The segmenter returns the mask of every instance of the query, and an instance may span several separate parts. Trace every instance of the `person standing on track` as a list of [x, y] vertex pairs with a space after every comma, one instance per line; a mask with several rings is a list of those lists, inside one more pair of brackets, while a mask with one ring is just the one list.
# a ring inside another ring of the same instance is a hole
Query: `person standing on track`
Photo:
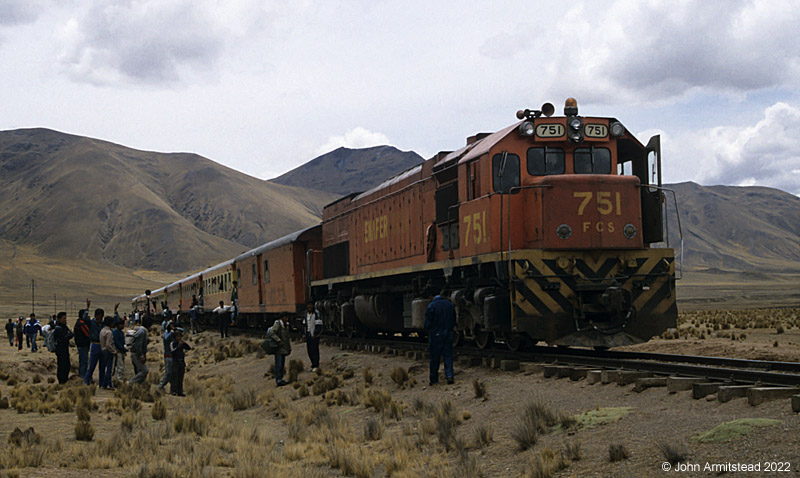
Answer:
[[171, 346], [175, 336], [173, 323], [171, 321], [166, 323], [166, 328], [162, 336], [163, 340], [163, 352], [165, 363], [165, 371], [161, 381], [158, 386], [159, 389], [163, 389], [171, 381], [173, 373], [173, 358]]
[[132, 341], [130, 349], [132, 362], [135, 376], [128, 382], [132, 384], [137, 383], [142, 383], [146, 378], [149, 372], [146, 363], [146, 357], [148, 341], [148, 329], [140, 324], [138, 319], [134, 319], [137, 328]]
[[[78, 375], [82, 378], [85, 376], [88, 365], [89, 348], [91, 343], [90, 336], [90, 330], [88, 316], [88, 308], [86, 309], [81, 309], [78, 313], [78, 318], [73, 329], [74, 337], [78, 355], [79, 366]], [[87, 307], [90, 302], [87, 298]]]
[[319, 342], [323, 327], [323, 323], [320, 312], [315, 309], [314, 303], [308, 300], [306, 314], [303, 321], [304, 329], [304, 339], [306, 343], [308, 355], [311, 363], [311, 371], [314, 372], [319, 368], [320, 355], [319, 354]]
[[272, 327], [270, 327], [268, 334], [277, 345], [274, 355], [275, 359], [275, 367], [274, 371], [276, 384], [279, 388], [288, 384], [283, 378], [285, 370], [285, 364], [286, 358], [291, 352], [291, 346], [289, 334], [289, 328], [288, 323], [289, 319], [289, 315], [283, 315], [280, 319], [276, 320]]
[[115, 326], [112, 331], [115, 352], [112, 372], [112, 376], [116, 378], [119, 383], [123, 383], [125, 376], [125, 357], [127, 350], [125, 343], [125, 335], [123, 329], [125, 325], [125, 320], [116, 320], [114, 324]]
[[16, 324], [16, 335], [18, 350], [22, 350], [24, 326], [23, 317], [19, 317], [19, 318]]
[[10, 317], [5, 327], [11, 348], [12, 347], [14, 346], [14, 325], [13, 321]]
[[225, 338], [228, 337], [228, 325], [229, 321], [227, 315], [228, 309], [227, 311], [223, 301], [219, 301], [219, 306], [212, 311], [213, 314], [216, 314], [219, 330], [220, 330], [221, 338]]
[[67, 322], [67, 316], [66, 312], [59, 312], [57, 316], [55, 329], [50, 333], [54, 333], [55, 351], [57, 362], [57, 377], [58, 383], [63, 385], [68, 381], [70, 369], [69, 348], [69, 342], [73, 337], [73, 332], [68, 329]]
[[[427, 308], [425, 314], [424, 330], [428, 333], [430, 361], [430, 385], [438, 385], [438, 371], [441, 358], [444, 362], [445, 376], [448, 384], [454, 384], [453, 356], [452, 349], [454, 330], [456, 323], [455, 308], [451, 301], [441, 295], [435, 296]], [[429, 289], [428, 296], [434, 295]]]

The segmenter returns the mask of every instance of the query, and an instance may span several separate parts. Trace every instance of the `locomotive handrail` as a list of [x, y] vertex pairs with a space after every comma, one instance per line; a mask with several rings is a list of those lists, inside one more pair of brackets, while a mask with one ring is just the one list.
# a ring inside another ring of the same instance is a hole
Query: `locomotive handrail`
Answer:
[[[645, 187], [665, 191], [672, 193], [673, 202], [674, 204], [680, 242], [680, 270], [679, 268], [680, 275], [676, 277], [676, 280], [681, 279], [683, 274], [684, 252], [684, 241], [682, 233], [682, 227], [678, 207], [676, 192], [672, 189], [666, 188], [661, 186], [647, 185], [641, 185], [640, 183], [639, 187]], [[667, 247], [669, 247], [668, 218], [665, 217], [665, 224], [667, 224], [667, 234], [666, 241]]]

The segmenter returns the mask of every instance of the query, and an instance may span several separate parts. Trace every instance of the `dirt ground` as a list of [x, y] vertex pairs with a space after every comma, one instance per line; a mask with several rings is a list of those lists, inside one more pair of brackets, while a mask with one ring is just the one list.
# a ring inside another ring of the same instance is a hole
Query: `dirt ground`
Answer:
[[[0, 476], [121, 476], [151, 477], [192, 476], [355, 476], [360, 477], [405, 476], [463, 477], [548, 476], [666, 476], [664, 448], [670, 448], [691, 467], [699, 465], [699, 471], [680, 471], [682, 475], [715, 476], [720, 472], [702, 470], [708, 464], [754, 464], [788, 463], [790, 477], [800, 471], [800, 415], [792, 412], [789, 400], [779, 400], [752, 407], [743, 398], [724, 403], [713, 400], [693, 400], [688, 391], [670, 395], [661, 387], [635, 393], [631, 387], [542, 378], [541, 373], [501, 371], [484, 367], [456, 368], [456, 384], [427, 386], [428, 364], [406, 358], [321, 347], [323, 373], [299, 372], [294, 386], [277, 388], [269, 374], [272, 358], [259, 353], [255, 340], [238, 337], [221, 339], [208, 331], [188, 338], [195, 349], [187, 353], [186, 397], [162, 396], [155, 390], [160, 342], [155, 334], [151, 337], [150, 378], [147, 390], [95, 391], [90, 401], [98, 407], [89, 413], [95, 433], [92, 441], [76, 441], [76, 413], [48, 409], [20, 414], [13, 407], [23, 389], [39, 388], [52, 396], [85, 387], [75, 384], [62, 387], [47, 383], [55, 370], [54, 356], [45, 350], [36, 354], [0, 346], [0, 403], [11, 397], [10, 408], [0, 410], [0, 437], [9, 437], [14, 429], [32, 427], [40, 438], [33, 445], [5, 445], [0, 453]], [[789, 326], [780, 335], [773, 328], [753, 329], [721, 328], [703, 339], [688, 333], [676, 339], [656, 339], [636, 349], [799, 361], [800, 328]], [[523, 451], [514, 435], [525, 436], [525, 411], [530, 403], [569, 419], [536, 434], [533, 446]], [[726, 423], [743, 419], [765, 419], [743, 436], [724, 435], [727, 441], [698, 442], [698, 435]], [[689, 316], [679, 329], [700, 334], [719, 319]], [[309, 366], [304, 344], [295, 343], [290, 358]], [[166, 419], [153, 418], [154, 401], [166, 405]], [[477, 398], [475, 382], [484, 385], [487, 399]], [[738, 476], [761, 476], [763, 472], [729, 472]], [[609, 461], [612, 445], [620, 461]], [[795, 310], [780, 316], [791, 323]], [[736, 335], [737, 339], [717, 337], [715, 333]], [[133, 393], [143, 401], [122, 398]]]

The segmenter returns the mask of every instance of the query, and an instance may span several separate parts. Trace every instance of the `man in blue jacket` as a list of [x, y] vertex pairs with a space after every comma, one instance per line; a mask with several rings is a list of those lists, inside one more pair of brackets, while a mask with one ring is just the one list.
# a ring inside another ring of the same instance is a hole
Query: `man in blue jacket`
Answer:
[[[438, 384], [438, 371], [440, 363], [440, 359], [444, 361], [445, 375], [448, 384], [454, 384], [453, 360], [452, 347], [456, 322], [456, 315], [454, 306], [451, 301], [441, 295], [435, 296], [426, 309], [423, 329], [428, 333], [430, 362], [430, 385]], [[429, 289], [428, 297], [434, 294]]]

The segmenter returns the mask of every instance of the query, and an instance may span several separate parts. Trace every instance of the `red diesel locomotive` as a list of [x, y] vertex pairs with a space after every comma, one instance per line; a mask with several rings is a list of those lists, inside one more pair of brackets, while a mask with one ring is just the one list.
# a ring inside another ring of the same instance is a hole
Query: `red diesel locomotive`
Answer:
[[[674, 250], [663, 246], [665, 218], [659, 136], [643, 145], [615, 118], [579, 116], [576, 100], [567, 99], [563, 116], [553, 116], [553, 105], [518, 112], [519, 122], [499, 131], [471, 136], [460, 150], [442, 152], [370, 190], [346, 196], [325, 207], [321, 225], [281, 238], [186, 280], [198, 287], [225, 289], [226, 279], [208, 283], [208, 274], [239, 278], [239, 316], [253, 327], [271, 319], [271, 314], [300, 313], [307, 298], [315, 301], [329, 331], [348, 334], [393, 333], [420, 333], [426, 305], [425, 290], [443, 290], [455, 304], [458, 316], [458, 339], [470, 339], [483, 348], [499, 339], [514, 350], [524, 344], [542, 340], [551, 344], [605, 348], [645, 341], [677, 324]], [[168, 296], [174, 288], [181, 308], [187, 309], [184, 281], [155, 292]]]

